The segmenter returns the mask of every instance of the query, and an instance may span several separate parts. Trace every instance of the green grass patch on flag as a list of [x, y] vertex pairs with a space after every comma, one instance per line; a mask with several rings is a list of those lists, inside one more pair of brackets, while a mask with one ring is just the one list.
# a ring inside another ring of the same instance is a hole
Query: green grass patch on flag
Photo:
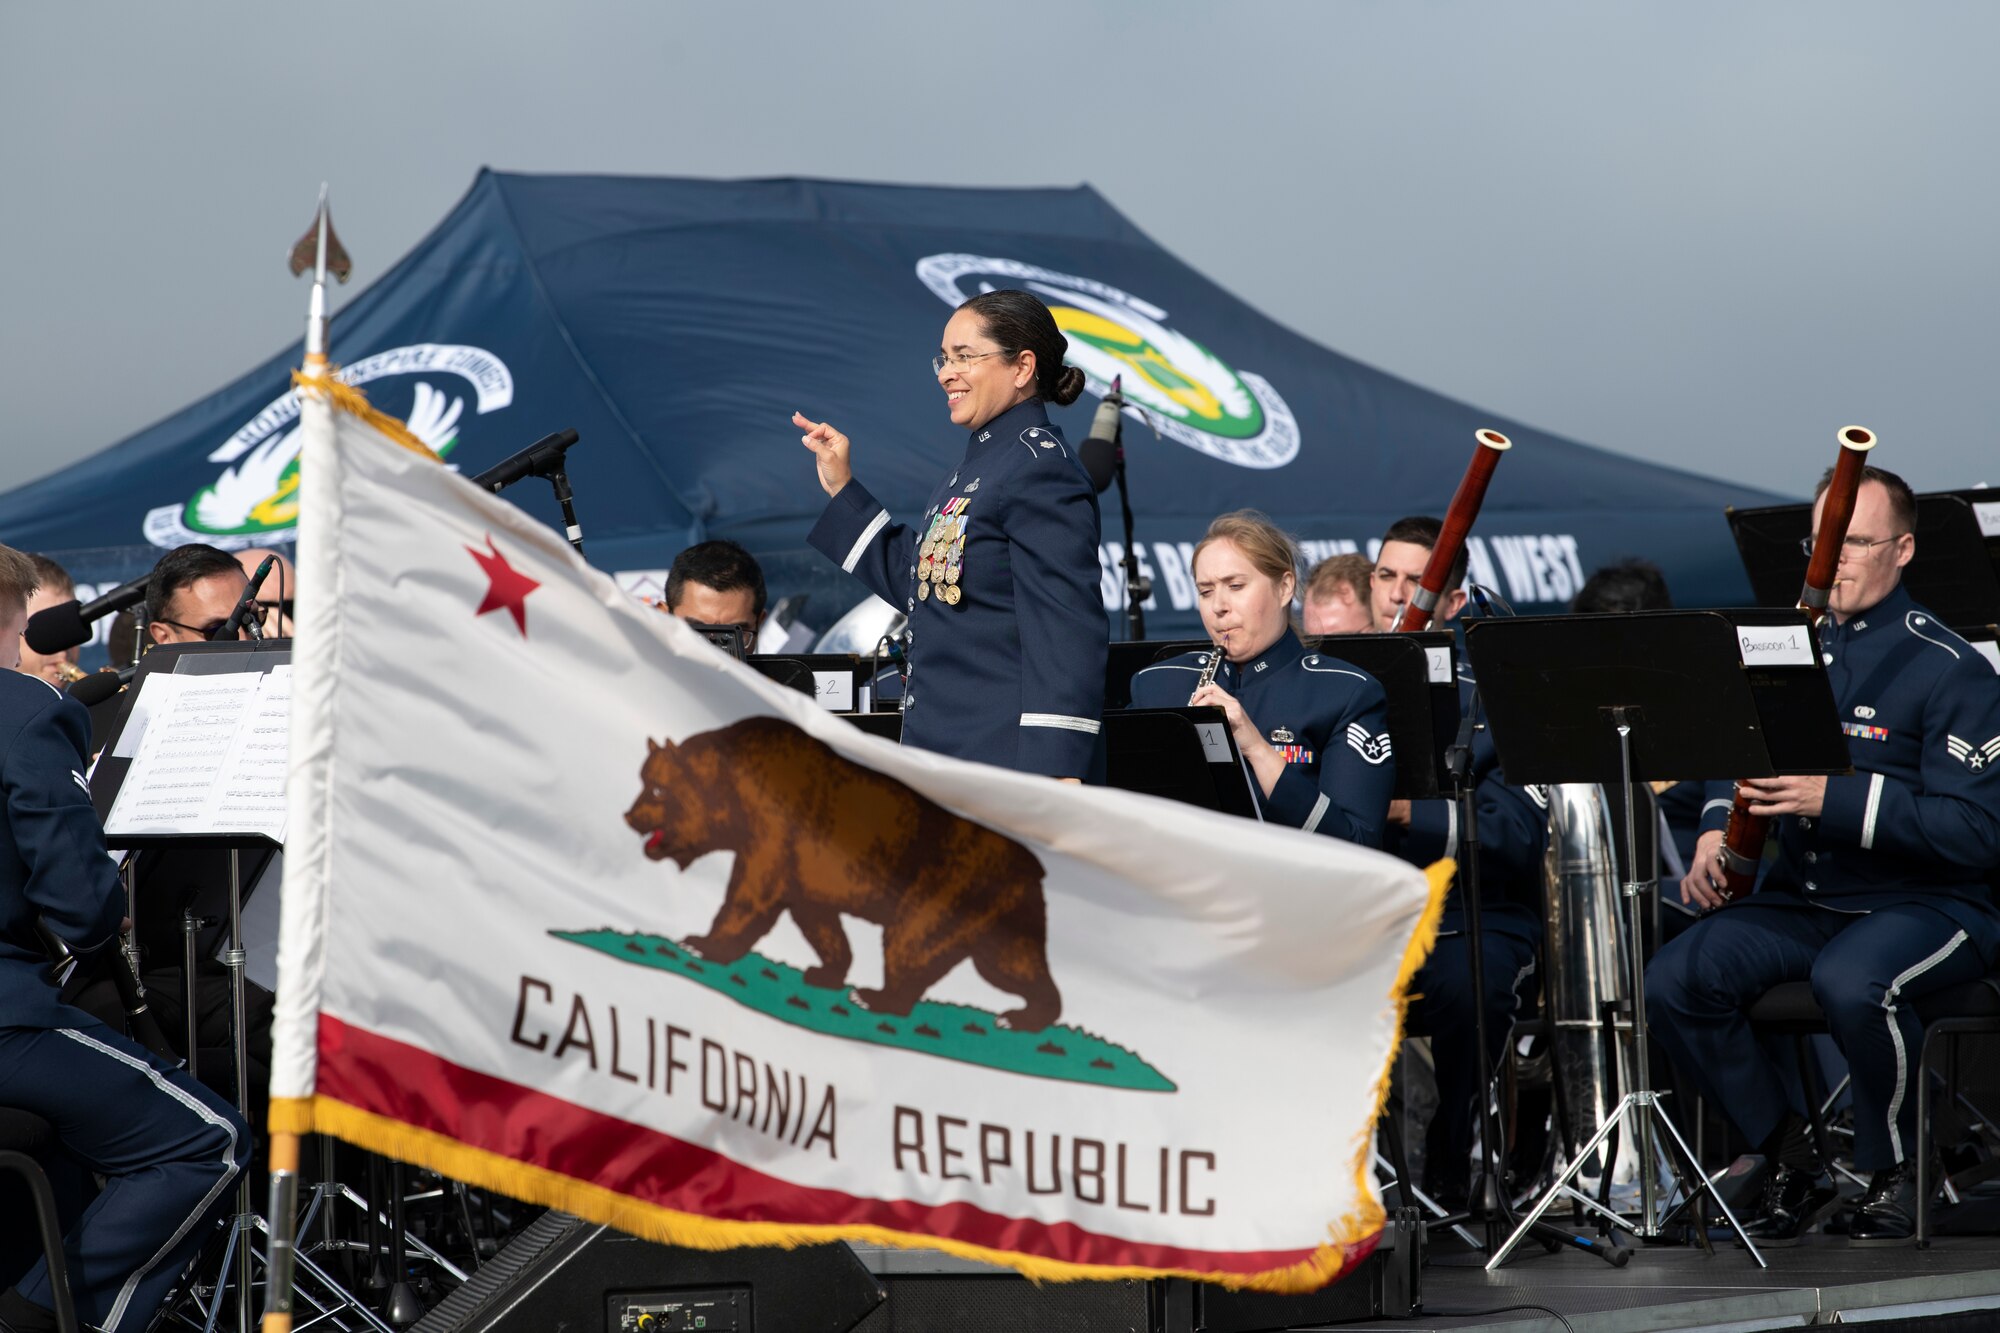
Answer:
[[846, 989], [809, 986], [798, 969], [751, 952], [729, 965], [695, 958], [676, 942], [657, 935], [605, 929], [576, 931], [551, 930], [550, 935], [634, 965], [656, 969], [694, 982], [764, 1015], [815, 1032], [1029, 1076], [1141, 1091], [1174, 1092], [1175, 1084], [1133, 1052], [1076, 1027], [1059, 1024], [1031, 1034], [997, 1027], [993, 1012], [954, 1003], [920, 1001], [907, 1016], [880, 1015], [858, 1007]]

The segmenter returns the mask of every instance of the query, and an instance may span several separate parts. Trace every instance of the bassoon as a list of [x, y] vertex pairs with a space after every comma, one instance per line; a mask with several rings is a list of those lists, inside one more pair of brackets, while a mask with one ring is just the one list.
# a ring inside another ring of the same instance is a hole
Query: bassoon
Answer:
[[1479, 512], [1499, 458], [1513, 446], [1506, 436], [1487, 427], [1475, 431], [1477, 447], [1444, 517], [1439, 537], [1433, 546], [1415, 591], [1400, 611], [1391, 631], [1410, 632], [1429, 629], [1452, 569], [1461, 556], [1467, 538]]
[[[1816, 627], [1828, 610], [1845, 537], [1851, 521], [1868, 453], [1878, 441], [1874, 433], [1863, 426], [1849, 425], [1837, 431], [1840, 450], [1825, 496], [1817, 534], [1813, 538], [1810, 559], [1797, 606]], [[1729, 816], [1721, 856], [1724, 882], [1719, 892], [1724, 901], [1732, 901], [1752, 889], [1768, 838], [1771, 817], [1751, 814], [1749, 797], [1738, 782]]]

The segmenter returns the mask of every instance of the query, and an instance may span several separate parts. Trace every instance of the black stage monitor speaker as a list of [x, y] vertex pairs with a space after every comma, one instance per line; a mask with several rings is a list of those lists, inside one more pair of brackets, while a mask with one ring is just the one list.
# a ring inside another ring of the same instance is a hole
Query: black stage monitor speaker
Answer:
[[833, 1244], [786, 1250], [763, 1248], [705, 1251], [657, 1245], [553, 1210], [528, 1227], [412, 1328], [411, 1333], [674, 1333], [692, 1329], [716, 1333], [847, 1333], [886, 1299], [882, 1288], [845, 1245]]

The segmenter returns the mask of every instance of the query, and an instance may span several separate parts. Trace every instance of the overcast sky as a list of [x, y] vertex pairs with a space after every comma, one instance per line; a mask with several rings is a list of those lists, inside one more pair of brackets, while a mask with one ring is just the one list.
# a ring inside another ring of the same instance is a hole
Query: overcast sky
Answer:
[[1181, 3], [1176, 0], [726, 4], [422, 0], [102, 6], [0, 2], [0, 488], [85, 456], [211, 392], [298, 335], [306, 291], [282, 266], [325, 178], [361, 289], [442, 218], [480, 168], [737, 177], [791, 174], [961, 185], [1092, 184], [1161, 243], [1262, 310], [1328, 346], [1442, 392], [1592, 444], [1795, 493], [1832, 457], [1836, 427], [1854, 420], [1880, 432], [1880, 459], [1923, 489], [2000, 481], [1995, 158], [2000, 5], [1966, 3], [1472, 2]]

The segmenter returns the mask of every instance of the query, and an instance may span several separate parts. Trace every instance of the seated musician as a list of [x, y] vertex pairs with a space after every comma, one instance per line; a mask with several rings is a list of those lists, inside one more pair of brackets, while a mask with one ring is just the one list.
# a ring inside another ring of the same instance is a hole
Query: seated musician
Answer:
[[[86, 723], [83, 707], [42, 680], [0, 669], [0, 920], [0, 1104], [49, 1120], [67, 1156], [102, 1178], [105, 1186], [64, 1237], [66, 1268], [80, 1325], [120, 1333], [147, 1328], [186, 1264], [208, 1239], [210, 1222], [229, 1205], [229, 1187], [247, 1159], [248, 1128], [223, 1098], [59, 998], [37, 925], [81, 956], [114, 947], [125, 901], [83, 778]], [[11, 668], [38, 575], [25, 556], [0, 545], [0, 667]], [[56, 1329], [49, 1272], [39, 1259], [0, 1298], [0, 1328], [26, 1333]]]
[[[1542, 863], [1548, 835], [1546, 791], [1505, 783], [1490, 735], [1483, 729], [1474, 735], [1472, 759], [1478, 837], [1482, 948], [1489, 1057], [1497, 1062], [1504, 1052], [1520, 986], [1533, 973], [1542, 926]], [[1447, 902], [1436, 948], [1411, 983], [1407, 1031], [1431, 1038], [1440, 1106], [1428, 1129], [1423, 1174], [1430, 1197], [1454, 1209], [1468, 1201], [1478, 1079], [1478, 1061], [1469, 940], [1457, 892]], [[1378, 631], [1392, 627], [1416, 588], [1443, 526], [1436, 518], [1416, 516], [1399, 520], [1386, 531], [1375, 565], [1370, 608]], [[1459, 853], [1458, 811], [1455, 800], [1395, 801], [1384, 849], [1420, 867]], [[1463, 553], [1449, 574], [1437, 607], [1439, 623], [1454, 619], [1465, 606]], [[1475, 687], [1462, 661], [1459, 684], [1461, 707], [1469, 706]]]
[[[249, 578], [234, 556], [207, 544], [190, 543], [171, 550], [154, 565], [146, 589], [147, 631], [153, 644], [200, 642], [219, 631], [232, 614]], [[249, 629], [238, 630], [236, 638], [250, 638]]]
[[1367, 558], [1358, 554], [1340, 554], [1322, 560], [1308, 572], [1301, 600], [1303, 631], [1306, 636], [1368, 633], [1372, 628], [1370, 594], [1372, 567]]
[[[1778, 855], [1755, 893], [1703, 918], [1660, 950], [1647, 971], [1648, 1015], [1655, 1038], [1774, 1164], [1749, 1232], [1762, 1245], [1793, 1242], [1837, 1204], [1838, 1196], [1774, 1060], [1751, 1034], [1744, 1012], [1765, 990], [1784, 981], [1809, 980], [1851, 1072], [1855, 1164], [1873, 1176], [1847, 1228], [1852, 1242], [1902, 1240], [1914, 1231], [1915, 1078], [1923, 1033], [1915, 1002], [1937, 989], [1977, 979], [1992, 969], [2000, 942], [2000, 920], [1983, 877], [2000, 859], [2000, 683], [1976, 651], [1910, 598], [1900, 574], [1914, 555], [1915, 500], [1899, 476], [1872, 467], [1864, 469], [1820, 641], [1855, 772], [1846, 776], [1749, 780], [1752, 814], [1772, 816]], [[1720, 907], [1721, 853], [1732, 789], [1713, 784], [1683, 898], [1703, 908]], [[1830, 473], [1815, 496], [1814, 529], [1819, 525]]]
[[[38, 612], [75, 599], [76, 589], [72, 578], [62, 566], [48, 557], [34, 553], [26, 553], [25, 557], [34, 568], [38, 584], [28, 603], [28, 614], [31, 619]], [[60, 690], [83, 674], [77, 665], [82, 647], [72, 647], [59, 653], [46, 655], [37, 651], [23, 639], [20, 645], [18, 671], [41, 677]]]
[[736, 629], [746, 655], [755, 652], [758, 630], [765, 611], [766, 588], [760, 565], [746, 549], [731, 540], [712, 540], [684, 549], [671, 564], [666, 590], [665, 608], [670, 614], [689, 622]]
[[1292, 542], [1262, 515], [1243, 510], [1216, 518], [1195, 550], [1192, 565], [1204, 627], [1224, 658], [1206, 684], [1201, 681], [1211, 653], [1188, 653], [1139, 671], [1132, 680], [1133, 707], [1221, 706], [1240, 750], [1251, 769], [1261, 810], [1272, 821], [1378, 848], [1395, 775], [1387, 726], [1387, 698], [1379, 683], [1361, 670], [1332, 657], [1306, 652], [1290, 625], [1289, 614], [1296, 583], [1296, 558]]

